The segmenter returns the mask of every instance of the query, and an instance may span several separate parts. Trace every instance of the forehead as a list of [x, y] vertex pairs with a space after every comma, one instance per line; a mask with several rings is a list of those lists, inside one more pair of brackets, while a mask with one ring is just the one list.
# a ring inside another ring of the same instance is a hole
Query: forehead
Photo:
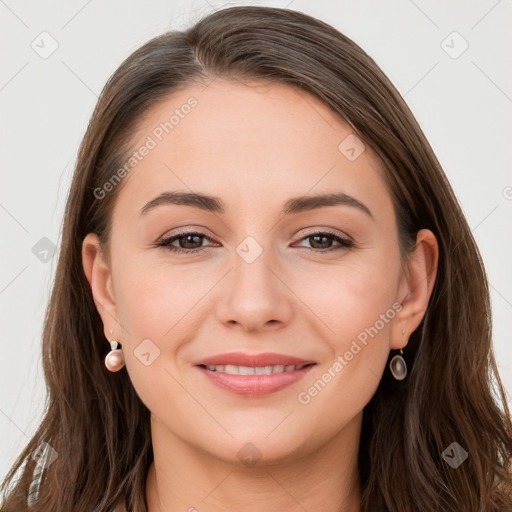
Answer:
[[[319, 99], [303, 90], [281, 83], [241, 83], [218, 78], [210, 83], [193, 85], [173, 93], [150, 108], [139, 123], [133, 142], [133, 150], [144, 154], [130, 170], [118, 201], [128, 201], [140, 208], [143, 203], [164, 191], [175, 190], [201, 192], [218, 196], [229, 194], [226, 203], [232, 206], [261, 208], [265, 204], [292, 196], [340, 190], [353, 194], [367, 195], [373, 190], [374, 201], [386, 193], [379, 160], [371, 148], [356, 138], [350, 126]], [[350, 158], [354, 152], [346, 154], [347, 146], [355, 147], [357, 158]]]

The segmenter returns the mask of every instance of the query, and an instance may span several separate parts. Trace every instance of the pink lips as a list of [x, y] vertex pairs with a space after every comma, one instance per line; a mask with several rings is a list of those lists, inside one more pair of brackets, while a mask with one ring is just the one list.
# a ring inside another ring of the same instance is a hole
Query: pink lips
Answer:
[[[251, 355], [238, 352], [221, 354], [198, 361], [194, 364], [211, 382], [221, 388], [241, 395], [254, 397], [266, 395], [275, 392], [300, 380], [314, 366], [315, 362], [287, 355], [271, 353], [266, 353]], [[227, 365], [259, 367], [279, 365], [300, 367], [292, 371], [285, 371], [281, 373], [245, 375], [230, 374], [220, 371], [207, 370], [206, 366], [218, 366]]]
[[205, 365], [212, 366], [221, 365], [252, 366], [293, 365], [297, 366], [314, 363], [314, 361], [310, 361], [291, 356], [274, 353], [264, 353], [252, 355], [239, 352], [233, 352], [231, 353], [220, 354], [200, 360], [195, 362], [194, 365]]

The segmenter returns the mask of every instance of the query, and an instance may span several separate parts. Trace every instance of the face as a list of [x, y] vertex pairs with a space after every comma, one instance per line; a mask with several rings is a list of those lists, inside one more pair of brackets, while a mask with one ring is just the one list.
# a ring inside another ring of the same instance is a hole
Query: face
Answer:
[[[176, 92], [147, 112], [134, 137], [134, 150], [139, 150], [140, 161], [128, 172], [114, 207], [106, 290], [99, 309], [108, 339], [116, 339], [122, 344], [129, 376], [138, 395], [171, 436], [219, 459], [237, 462], [246, 443], [252, 443], [261, 458], [302, 457], [340, 435], [357, 420], [379, 384], [390, 349], [401, 347], [400, 305], [407, 291], [400, 262], [395, 213], [379, 160], [369, 146], [356, 138], [351, 128], [314, 97], [284, 84], [244, 84], [217, 79], [208, 86], [198, 85]], [[209, 195], [217, 199], [189, 204], [161, 195], [173, 193]], [[285, 359], [227, 359], [232, 352], [246, 355], [279, 354]], [[212, 366], [226, 364], [215, 371], [197, 365], [213, 355], [221, 357]], [[313, 201], [313, 196], [335, 194], [339, 201]], [[242, 370], [256, 375], [231, 375]]]

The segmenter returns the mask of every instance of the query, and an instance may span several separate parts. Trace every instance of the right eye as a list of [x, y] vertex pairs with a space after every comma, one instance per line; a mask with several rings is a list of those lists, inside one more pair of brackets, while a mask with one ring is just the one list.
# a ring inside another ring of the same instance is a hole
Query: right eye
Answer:
[[[204, 250], [206, 247], [194, 247], [190, 248], [186, 247], [177, 247], [171, 244], [177, 240], [186, 240], [185, 244], [198, 244], [197, 239], [205, 239], [212, 241], [208, 236], [203, 233], [190, 231], [192, 232], [184, 232], [176, 234], [170, 237], [164, 239], [160, 241], [157, 245], [159, 247], [164, 247], [169, 250], [173, 252], [184, 253], [193, 253]], [[200, 240], [201, 244], [202, 240]]]

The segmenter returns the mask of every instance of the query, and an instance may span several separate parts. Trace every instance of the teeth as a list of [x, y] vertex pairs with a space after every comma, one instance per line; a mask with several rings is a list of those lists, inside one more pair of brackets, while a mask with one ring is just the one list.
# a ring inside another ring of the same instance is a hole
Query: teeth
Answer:
[[[241, 375], [254, 375], [255, 371], [255, 367], [239, 366], [238, 369], [238, 373]], [[233, 373], [237, 371], [237, 367], [236, 366], [232, 366], [229, 370]]]
[[238, 366], [234, 365], [222, 365], [210, 366], [206, 365], [206, 368], [211, 371], [215, 371], [238, 375], [269, 375], [275, 373], [291, 372], [301, 368], [303, 366], [287, 365], [276, 365], [261, 367]]

